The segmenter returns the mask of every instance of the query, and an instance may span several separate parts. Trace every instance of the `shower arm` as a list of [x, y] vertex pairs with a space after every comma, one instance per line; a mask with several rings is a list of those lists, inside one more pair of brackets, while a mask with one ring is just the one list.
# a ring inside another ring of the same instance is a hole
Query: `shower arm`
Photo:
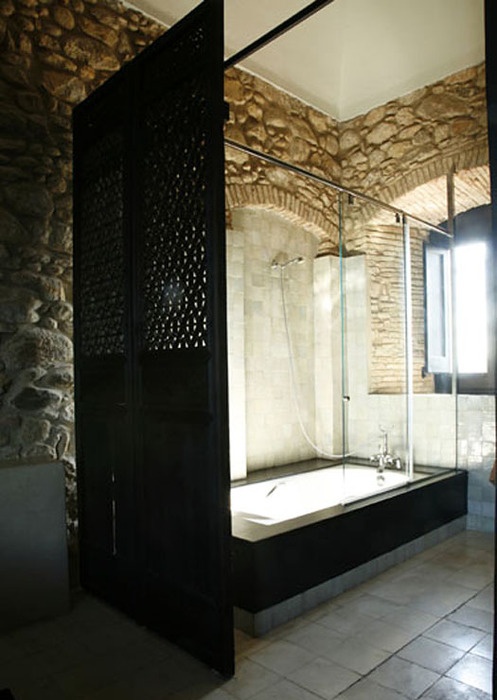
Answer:
[[272, 269], [280, 269], [282, 270], [289, 266], [293, 264], [300, 264], [304, 262], [305, 258], [301, 256], [298, 256], [281, 263], [277, 258], [273, 259], [271, 266]]

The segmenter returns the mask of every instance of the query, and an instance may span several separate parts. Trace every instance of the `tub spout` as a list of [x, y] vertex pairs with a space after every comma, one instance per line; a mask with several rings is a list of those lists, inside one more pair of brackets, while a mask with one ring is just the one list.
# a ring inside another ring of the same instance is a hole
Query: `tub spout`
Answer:
[[380, 475], [383, 472], [385, 468], [390, 468], [401, 469], [401, 459], [397, 456], [390, 454], [388, 447], [388, 435], [386, 431], [383, 431], [382, 437], [382, 441], [380, 445], [380, 450], [377, 454], [370, 456], [370, 461], [377, 463], [377, 470]]

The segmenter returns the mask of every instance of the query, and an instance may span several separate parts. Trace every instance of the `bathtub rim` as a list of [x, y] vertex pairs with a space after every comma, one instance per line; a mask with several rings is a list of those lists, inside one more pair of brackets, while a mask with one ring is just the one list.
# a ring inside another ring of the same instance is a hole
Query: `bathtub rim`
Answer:
[[[427, 484], [446, 479], [455, 474], [466, 470], [458, 468], [450, 468], [421, 465], [415, 465], [414, 473], [421, 475], [414, 480], [382, 492], [362, 497], [345, 504], [339, 504], [283, 521], [269, 524], [261, 524], [250, 520], [242, 513], [231, 513], [232, 529], [232, 536], [250, 542], [256, 542], [280, 535], [293, 530], [304, 528], [318, 522], [344, 514], [395, 497], [400, 494], [421, 488]], [[247, 479], [232, 482], [232, 488], [278, 478], [288, 477], [298, 473], [310, 472], [334, 466], [341, 468], [340, 464], [331, 464], [329, 460], [313, 459], [304, 462], [286, 465], [270, 470], [260, 470], [261, 474], [250, 475]], [[375, 469], [367, 460], [354, 459], [352, 463]]]

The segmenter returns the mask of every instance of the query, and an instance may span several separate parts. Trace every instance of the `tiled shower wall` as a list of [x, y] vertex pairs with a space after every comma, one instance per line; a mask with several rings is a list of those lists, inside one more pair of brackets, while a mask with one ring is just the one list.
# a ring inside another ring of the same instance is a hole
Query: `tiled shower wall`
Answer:
[[468, 528], [488, 532], [494, 532], [495, 504], [495, 487], [489, 483], [489, 475], [495, 455], [495, 437], [496, 431], [495, 408], [495, 396], [462, 395], [458, 397], [458, 465], [469, 470], [468, 498]]
[[[245, 475], [244, 459], [249, 471], [314, 457], [314, 451], [302, 434], [294, 394], [295, 389], [302, 420], [311, 440], [315, 441], [314, 378], [315, 374], [313, 288], [313, 261], [318, 244], [313, 236], [277, 214], [261, 209], [245, 209], [234, 211], [232, 229], [227, 232], [228, 288], [229, 367], [232, 476], [239, 479]], [[292, 376], [281, 293], [281, 269], [271, 267], [272, 260], [283, 262], [299, 256], [304, 258], [304, 263], [290, 265], [282, 271], [294, 368], [295, 388]], [[245, 413], [245, 435], [242, 427], [235, 426]], [[245, 438], [245, 450], [239, 445]]]
[[[274, 258], [284, 261], [297, 256], [305, 257], [304, 264], [288, 266], [283, 274], [287, 304], [287, 317], [293, 353], [297, 395], [303, 424], [312, 440], [330, 454], [340, 454], [342, 447], [342, 388], [341, 333], [338, 258], [331, 256], [315, 259], [316, 244], [313, 236], [273, 212], [246, 208], [234, 212], [232, 229], [227, 232], [230, 414], [232, 478], [242, 478], [250, 471], [314, 457], [315, 453], [302, 434], [294, 398], [280, 286], [280, 270], [270, 268]], [[487, 531], [494, 529], [494, 489], [487, 481], [495, 452], [495, 413], [493, 396], [459, 396], [457, 401], [450, 395], [416, 394], [413, 400], [414, 461], [420, 464], [467, 468], [469, 472], [468, 524], [470, 528]], [[346, 288], [345, 350], [345, 443], [348, 450], [359, 456], [368, 457], [377, 452], [383, 429], [388, 432], [390, 451], [405, 459], [407, 406], [405, 394], [370, 394], [369, 371], [371, 353], [368, 279], [365, 254], [344, 259], [342, 272]], [[388, 358], [384, 358], [385, 367], [388, 372]]]

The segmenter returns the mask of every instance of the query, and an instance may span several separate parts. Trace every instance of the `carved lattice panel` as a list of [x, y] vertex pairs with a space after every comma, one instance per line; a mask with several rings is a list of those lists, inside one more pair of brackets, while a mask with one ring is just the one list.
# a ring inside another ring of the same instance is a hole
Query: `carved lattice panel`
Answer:
[[80, 210], [80, 324], [81, 352], [86, 357], [100, 357], [112, 354], [124, 355], [124, 277], [123, 222], [123, 141], [121, 132], [113, 131], [108, 133], [89, 147], [82, 159], [82, 168]]
[[201, 348], [207, 345], [206, 300], [207, 296], [205, 198], [206, 130], [207, 104], [202, 93], [202, 81], [192, 80], [182, 84], [181, 89], [169, 92], [165, 98], [154, 103], [147, 113], [145, 121], [146, 135], [144, 198], [142, 281], [144, 325], [143, 344], [148, 351]]
[[191, 652], [225, 675], [233, 674], [233, 606], [231, 596], [228, 437], [226, 370], [224, 243], [223, 230], [224, 202], [222, 0], [205, 0], [75, 109], [75, 265], [78, 471], [81, 533], [81, 580], [84, 585]]

